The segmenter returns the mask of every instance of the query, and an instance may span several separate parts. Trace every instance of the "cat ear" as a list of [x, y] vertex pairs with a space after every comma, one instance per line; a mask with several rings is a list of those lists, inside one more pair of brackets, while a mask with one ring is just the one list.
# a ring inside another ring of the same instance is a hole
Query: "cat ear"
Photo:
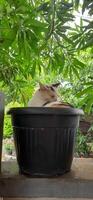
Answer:
[[40, 90], [46, 90], [47, 89], [45, 85], [44, 85], [40, 82], [39, 81]]
[[57, 88], [60, 84], [60, 82], [56, 83], [51, 85], [54, 86], [52, 87]]

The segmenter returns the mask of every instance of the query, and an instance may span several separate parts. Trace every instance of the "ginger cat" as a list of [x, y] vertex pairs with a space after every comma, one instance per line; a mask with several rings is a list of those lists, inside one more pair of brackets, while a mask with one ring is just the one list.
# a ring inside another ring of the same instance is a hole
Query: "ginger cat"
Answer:
[[59, 101], [58, 102], [57, 90], [56, 92], [58, 85], [59, 87], [60, 83], [53, 84], [48, 86], [49, 85], [44, 85], [41, 83], [39, 83], [39, 87], [40, 87], [35, 93], [31, 100], [28, 103], [28, 107], [71, 107], [71, 105], [70, 104]]

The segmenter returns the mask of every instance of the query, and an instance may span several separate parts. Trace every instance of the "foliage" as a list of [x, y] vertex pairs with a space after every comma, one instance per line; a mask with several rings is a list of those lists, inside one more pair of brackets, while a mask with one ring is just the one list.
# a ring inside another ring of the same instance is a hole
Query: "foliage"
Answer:
[[6, 151], [9, 155], [12, 155], [12, 153], [14, 149], [14, 148], [13, 144], [6, 143], [4, 146]]
[[[0, 87], [6, 94], [6, 104], [12, 101], [17, 101], [26, 105], [29, 98], [31, 96], [38, 81], [42, 79], [43, 81], [48, 80], [50, 81], [52, 76], [54, 81], [57, 79], [62, 82], [67, 81], [71, 86], [68, 90], [67, 86], [63, 88], [60, 93], [68, 101], [73, 102], [74, 98], [74, 105], [78, 107], [83, 107], [86, 112], [92, 112], [93, 102], [93, 60], [93, 18], [92, 20], [93, 12], [93, 2], [90, 0], [89, 1], [85, 0], [82, 1], [78, 0], [46, 0], [48, 1], [41, 0], [35, 1], [37, 0], [15, 0], [17, 1], [9, 0], [2, 0], [0, 3]], [[77, 24], [76, 19], [76, 14], [78, 14], [82, 12], [82, 16], [80, 18], [80, 23]], [[87, 10], [89, 16], [87, 20], [84, 16]], [[47, 79], [49, 73], [51, 77]]]
[[13, 80], [17, 81], [18, 79], [18, 75], [16, 80], [16, 75], [19, 74], [26, 79], [29, 74], [33, 77], [38, 70], [41, 72], [42, 68], [46, 71], [57, 70], [59, 74], [63, 69], [65, 64], [65, 60], [67, 60], [66, 67], [65, 66], [67, 72], [78, 74], [78, 71], [76, 67], [84, 64], [76, 59], [74, 54], [76, 49], [73, 49], [73, 40], [68, 37], [66, 32], [72, 28], [66, 23], [73, 22], [74, 16], [72, 12], [73, 8], [73, 4], [64, 0], [65, 1], [56, 1], [52, 0], [47, 2], [37, 1], [40, 3], [34, 2], [34, 4], [28, 1], [9, 1], [3, 0], [1, 4], [2, 5], [1, 20], [1, 64], [4, 68], [4, 73], [1, 72], [6, 82], [10, 84], [10, 80], [13, 76]]
[[92, 123], [88, 131], [88, 132], [93, 131], [93, 123]]
[[11, 137], [13, 134], [13, 132], [11, 124], [11, 118], [9, 116], [5, 115], [4, 126], [4, 138], [11, 138]]
[[7, 115], [7, 111], [12, 107], [20, 107], [23, 105], [18, 103], [18, 102], [13, 103], [15, 102], [10, 102], [12, 103], [9, 103], [6, 107], [4, 121], [4, 138], [11, 138], [12, 135], [13, 137], [13, 130], [11, 122], [11, 117]]
[[76, 152], [78, 155], [79, 156], [88, 156], [90, 151], [90, 148], [87, 143], [87, 136], [82, 134], [80, 131], [78, 131], [76, 141]]

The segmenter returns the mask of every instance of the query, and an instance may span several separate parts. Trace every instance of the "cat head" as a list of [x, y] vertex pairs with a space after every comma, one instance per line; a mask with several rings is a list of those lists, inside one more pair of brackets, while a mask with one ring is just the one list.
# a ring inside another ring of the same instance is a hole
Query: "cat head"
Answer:
[[56, 90], [60, 84], [61, 83], [57, 83], [50, 85], [45, 85], [40, 82], [39, 85], [39, 92], [44, 100], [44, 102], [52, 102], [57, 100], [57, 91]]

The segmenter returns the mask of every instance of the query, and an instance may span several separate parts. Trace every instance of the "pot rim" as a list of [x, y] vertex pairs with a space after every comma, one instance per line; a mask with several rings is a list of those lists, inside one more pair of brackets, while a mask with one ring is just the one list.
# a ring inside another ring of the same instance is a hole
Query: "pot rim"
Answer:
[[46, 107], [16, 107], [16, 108], [14, 107], [10, 109], [7, 113], [9, 115], [13, 115], [11, 114], [16, 115], [31, 115], [29, 114], [34, 115], [38, 115], [36, 114], [40, 115], [38, 114], [43, 115], [84, 115], [84, 113], [82, 109], [72, 108], [62, 108]]

